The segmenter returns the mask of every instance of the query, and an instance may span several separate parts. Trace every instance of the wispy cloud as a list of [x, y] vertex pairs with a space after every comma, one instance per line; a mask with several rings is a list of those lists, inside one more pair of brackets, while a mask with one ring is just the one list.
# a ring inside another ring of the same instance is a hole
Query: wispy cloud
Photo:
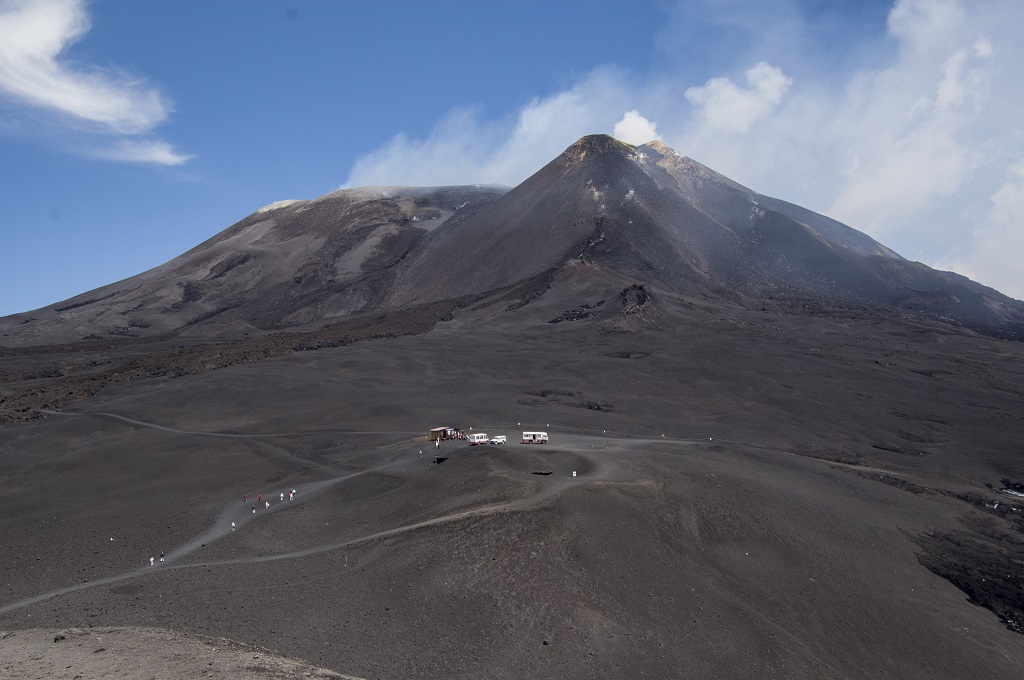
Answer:
[[978, 219], [971, 233], [970, 245], [962, 254], [934, 263], [941, 268], [953, 270], [1022, 299], [1020, 254], [1024, 252], [1024, 230], [1021, 219], [1024, 214], [1024, 155], [1020, 160], [1005, 171], [1003, 183], [990, 198], [990, 210]]
[[721, 77], [713, 78], [702, 86], [688, 88], [685, 92], [685, 97], [693, 107], [693, 118], [699, 127], [693, 134], [703, 137], [710, 137], [719, 133], [734, 133], [745, 134], [749, 132], [754, 123], [771, 115], [793, 82], [779, 69], [764, 62], [760, 62], [745, 72], [747, 87], [741, 88], [728, 78]]
[[[728, 28], [731, 45], [699, 44], [703, 12], [680, 11], [655, 40], [663, 54], [659, 71], [646, 74], [627, 73], [613, 67], [598, 68], [564, 91], [541, 97], [511, 116], [491, 120], [472, 108], [453, 112], [423, 140], [399, 135], [355, 163], [347, 179], [348, 186], [370, 183], [520, 182], [582, 135], [605, 131], [635, 142], [654, 130], [670, 146], [753, 188], [828, 214], [872, 235], [904, 255], [937, 266], [948, 266], [1023, 299], [1024, 281], [1008, 252], [1020, 252], [1024, 223], [1014, 217], [1024, 191], [1024, 129], [1019, 112], [1024, 110], [1024, 90], [1018, 85], [1024, 68], [1024, 4], [1011, 0], [895, 0], [883, 25], [858, 24], [852, 38], [841, 16], [832, 13], [823, 29], [818, 3], [813, 16], [801, 11], [802, 3], [780, 0], [755, 21], [745, 19], [748, 3], [711, 3], [707, 20]], [[719, 58], [695, 76], [693, 54], [707, 48]]]
[[848, 161], [842, 186], [838, 190], [829, 210], [882, 236], [928, 208], [935, 201], [957, 192], [971, 173], [986, 160], [982, 145], [987, 137], [998, 130], [984, 130], [988, 106], [1001, 104], [991, 98], [1006, 96], [991, 89], [994, 70], [992, 45], [982, 32], [992, 27], [973, 27], [965, 9], [956, 3], [909, 0], [897, 4], [890, 15], [888, 31], [900, 41], [900, 50], [894, 63], [876, 72], [860, 74], [848, 90], [834, 119], [839, 131], [835, 150]]
[[466, 108], [454, 110], [436, 124], [425, 139], [414, 139], [405, 134], [398, 134], [376, 150], [357, 160], [343, 185], [347, 187], [378, 184], [431, 185], [479, 183], [515, 184], [537, 170], [585, 133], [596, 131], [610, 131], [629, 100], [628, 89], [623, 74], [615, 69], [597, 69], [570, 89], [545, 98], [535, 98], [515, 115], [495, 120], [485, 120], [480, 109]]
[[130, 139], [122, 139], [113, 144], [101, 147], [97, 147], [84, 153], [100, 159], [126, 162], [145, 163], [152, 163], [170, 166], [185, 164], [193, 156], [177, 153], [167, 142]]
[[[75, 65], [62, 60], [61, 55], [90, 30], [90, 22], [83, 0], [7, 0], [0, 3], [0, 96], [17, 104], [48, 112], [64, 127], [74, 129], [78, 134], [104, 137], [113, 141], [109, 152], [95, 155], [115, 160], [176, 165], [188, 158], [175, 152], [165, 142], [137, 142], [128, 140], [131, 136], [149, 133], [169, 116], [170, 106], [158, 90], [149, 86], [140, 78], [122, 71]], [[135, 149], [136, 153], [125, 153], [124, 149]], [[149, 147], [150, 153], [140, 151]]]

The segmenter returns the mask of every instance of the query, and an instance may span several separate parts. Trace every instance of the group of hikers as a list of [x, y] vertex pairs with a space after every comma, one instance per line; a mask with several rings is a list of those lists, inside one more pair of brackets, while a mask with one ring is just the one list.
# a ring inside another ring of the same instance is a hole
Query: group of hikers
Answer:
[[[264, 501], [261, 494], [257, 494], [256, 502], [252, 508], [252, 513], [255, 514], [257, 508], [260, 503], [264, 503], [266, 509], [269, 510], [270, 506], [270, 501]], [[293, 487], [288, 494], [288, 499], [289, 501], [293, 500], [296, 491]], [[249, 498], [247, 494], [243, 494], [243, 502], [247, 504], [249, 503]], [[286, 495], [282, 492], [279, 497], [279, 501], [284, 501]]]
[[[255, 514], [258, 506], [262, 503], [268, 511], [271, 505], [269, 500], [264, 500], [261, 494], [257, 494], [252, 507], [252, 513]], [[297, 492], [293, 487], [287, 494], [288, 500], [291, 501]], [[243, 502], [248, 505], [250, 501], [248, 494], [243, 494]], [[156, 558], [150, 556], [149, 560], [150, 566], [155, 566], [156, 562]], [[279, 493], [279, 501], [285, 501], [285, 492]], [[165, 562], [165, 555], [161, 551], [159, 559], [161, 563]], [[231, 531], [235, 531], [236, 527], [236, 523], [232, 520], [231, 525]]]

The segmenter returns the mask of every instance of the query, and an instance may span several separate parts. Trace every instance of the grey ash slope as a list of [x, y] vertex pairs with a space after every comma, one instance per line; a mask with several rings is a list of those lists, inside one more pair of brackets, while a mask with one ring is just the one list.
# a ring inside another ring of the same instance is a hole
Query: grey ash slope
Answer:
[[764, 296], [779, 295], [805, 296], [822, 300], [869, 304], [952, 320], [985, 331], [1005, 331], [1020, 338], [1024, 323], [1024, 303], [955, 273], [935, 270], [920, 263], [909, 261], [864, 234], [837, 221], [795, 205], [751, 191], [660, 144], [642, 147], [657, 157], [657, 164], [677, 182], [677, 186], [707, 216], [715, 220], [730, 233], [728, 250], [714, 264], [714, 271], [731, 287]]

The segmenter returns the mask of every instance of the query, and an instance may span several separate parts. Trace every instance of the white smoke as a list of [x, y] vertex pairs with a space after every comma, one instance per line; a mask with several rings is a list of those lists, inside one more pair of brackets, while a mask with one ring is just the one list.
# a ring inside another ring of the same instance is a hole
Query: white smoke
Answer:
[[621, 120], [615, 124], [611, 135], [622, 141], [632, 145], [639, 145], [659, 139], [656, 123], [650, 121], [634, 109], [626, 112]]

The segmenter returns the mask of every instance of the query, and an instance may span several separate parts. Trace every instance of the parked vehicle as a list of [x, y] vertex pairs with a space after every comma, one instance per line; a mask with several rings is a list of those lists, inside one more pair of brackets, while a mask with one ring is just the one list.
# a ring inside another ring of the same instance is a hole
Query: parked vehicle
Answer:
[[526, 444], [531, 443], [544, 444], [548, 443], [548, 436], [547, 432], [523, 432], [523, 436], [522, 443]]
[[496, 445], [505, 444], [507, 440], [506, 436], [500, 435], [494, 437], [490, 439], [490, 443]]
[[483, 433], [474, 433], [469, 435], [468, 440], [470, 445], [476, 445], [487, 444], [489, 440], [487, 434]]

